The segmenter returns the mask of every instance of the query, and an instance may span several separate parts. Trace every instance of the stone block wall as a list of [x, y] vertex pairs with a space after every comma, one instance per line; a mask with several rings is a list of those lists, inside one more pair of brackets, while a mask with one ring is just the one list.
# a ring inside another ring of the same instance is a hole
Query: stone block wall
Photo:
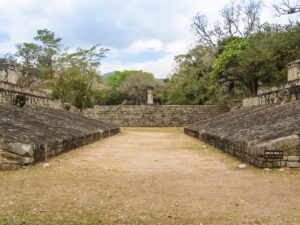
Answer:
[[[258, 144], [254, 142], [250, 142], [248, 143], [225, 139], [220, 136], [206, 133], [188, 128], [184, 128], [184, 132], [189, 135], [199, 139], [204, 142], [225, 152], [233, 156], [238, 158], [243, 161], [253, 165], [260, 168], [280, 168], [284, 167], [295, 168], [300, 168], [300, 153], [299, 146], [300, 140], [298, 135], [292, 135], [285, 137], [280, 138]], [[266, 151], [270, 155], [275, 155], [279, 153], [278, 158], [266, 158]]]
[[257, 97], [247, 98], [246, 97], [243, 101], [243, 107], [262, 105], [273, 104], [280, 104], [300, 99], [300, 79], [295, 79], [297, 80], [290, 81], [285, 84], [283, 84], [276, 86], [268, 88], [266, 88], [258, 90]]
[[62, 108], [60, 101], [52, 100], [46, 97], [46, 93], [42, 91], [28, 88], [21, 87], [14, 84], [2, 81], [0, 81], [0, 103], [9, 104], [15, 104], [17, 99], [20, 97], [24, 98], [26, 102], [26, 105], [39, 106], [43, 106], [53, 108], [58, 108], [56, 109]]
[[247, 98], [243, 99], [243, 107], [246, 107], [259, 105], [259, 98], [257, 97], [253, 97], [251, 98]]
[[96, 106], [90, 109], [87, 109], [82, 113], [86, 116], [107, 123], [113, 124], [118, 126], [135, 127], [181, 127], [189, 125], [197, 122], [206, 118], [210, 118], [221, 114], [229, 111], [229, 108], [225, 106], [201, 105], [120, 105], [116, 106]]
[[243, 101], [243, 107], [253, 106], [260, 105], [276, 104], [280, 104], [292, 101], [299, 100], [300, 98], [300, 79], [292, 81], [291, 81], [284, 85], [277, 87], [268, 88], [264, 89], [258, 91], [258, 93], [257, 97], [247, 98], [246, 97]]
[[262, 88], [257, 91], [257, 97], [247, 98], [246, 97], [243, 101], [243, 107], [262, 105], [271, 104], [279, 104], [300, 99], [300, 59], [298, 59], [288, 64], [288, 82], [286, 83], [280, 84], [276, 86], [266, 88]]
[[44, 107], [26, 106], [22, 108], [7, 104], [0, 104], [0, 170], [7, 170], [16, 169], [23, 166], [43, 161], [62, 153], [96, 141], [116, 134], [120, 132], [120, 128], [106, 124], [96, 120], [90, 119], [78, 113], [73, 113], [62, 110]]
[[299, 59], [297, 60], [296, 60], [288, 64], [288, 81], [293, 81], [291, 80], [299, 79], [300, 77], [300, 59]]
[[278, 168], [283, 167], [300, 168], [300, 132], [299, 128], [300, 120], [300, 114], [296, 112], [300, 109], [300, 100], [280, 105], [263, 105], [238, 109], [195, 124], [184, 128], [185, 133], [201, 140], [238, 158], [243, 161], [251, 164], [260, 168]]
[[20, 76], [17, 70], [15, 70], [0, 68], [0, 81], [5, 81], [11, 83], [16, 84]]

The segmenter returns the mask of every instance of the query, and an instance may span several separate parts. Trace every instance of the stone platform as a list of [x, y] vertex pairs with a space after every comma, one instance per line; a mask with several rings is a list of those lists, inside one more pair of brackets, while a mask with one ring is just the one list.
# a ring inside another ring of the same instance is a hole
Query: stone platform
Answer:
[[204, 120], [191, 126], [185, 127], [185, 133], [201, 140], [226, 152], [244, 161], [261, 168], [278, 168], [283, 167], [300, 168], [300, 141], [299, 137], [300, 133], [300, 101], [295, 101], [281, 105], [263, 105], [243, 108], [220, 115], [210, 119]]
[[59, 154], [93, 142], [106, 137], [116, 134], [120, 132], [120, 128], [116, 126], [111, 126], [96, 120], [90, 119], [78, 113], [72, 113], [57, 109], [43, 107], [27, 106], [20, 108], [16, 106], [4, 104], [0, 104], [0, 170], [16, 169], [22, 166], [42, 161]]

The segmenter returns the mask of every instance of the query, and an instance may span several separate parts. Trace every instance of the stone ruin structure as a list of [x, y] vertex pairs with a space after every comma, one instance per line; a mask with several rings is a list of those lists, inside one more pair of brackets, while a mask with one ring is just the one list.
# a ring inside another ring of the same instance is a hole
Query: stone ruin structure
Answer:
[[117, 126], [132, 127], [182, 127], [190, 125], [200, 121], [204, 119], [211, 118], [229, 111], [229, 109], [227, 106], [215, 105], [157, 105], [154, 104], [150, 105], [118, 105], [98, 106], [94, 106], [94, 108], [89, 108], [83, 111], [83, 115], [107, 123], [113, 124]]
[[257, 97], [244, 100], [244, 108], [236, 109], [218, 116], [204, 120], [184, 128], [184, 132], [189, 135], [199, 139], [232, 155], [243, 161], [260, 168], [279, 168], [283, 167], [300, 168], [300, 102], [298, 97], [300, 92], [300, 59], [289, 64], [288, 77], [288, 82], [280, 86], [259, 90]]
[[244, 99], [243, 102], [243, 107], [253, 106], [256, 105], [275, 104], [279, 104], [284, 103], [289, 101], [298, 100], [300, 97], [300, 59], [298, 59], [288, 64], [288, 82], [283, 84], [282, 84], [272, 87], [267, 88], [259, 89], [256, 97], [248, 98]]
[[152, 105], [154, 103], [153, 98], [153, 92], [154, 88], [152, 87], [148, 87], [147, 90], [147, 103], [148, 105]]
[[3, 58], [0, 58], [0, 81], [3, 81], [8, 82], [14, 84], [16, 84], [20, 76], [15, 67], [15, 65], [10, 64], [7, 59]]
[[300, 168], [300, 141], [299, 137], [300, 133], [300, 112], [300, 101], [296, 101], [280, 105], [262, 105], [242, 108], [217, 116], [212, 119], [205, 120], [191, 126], [185, 127], [185, 133], [191, 136], [195, 137], [236, 157], [244, 161], [260, 168], [269, 168], [292, 167]]
[[42, 91], [29, 88], [27, 88], [21, 87], [11, 83], [3, 81], [0, 81], [0, 103], [6, 104], [10, 104], [20, 106], [22, 107], [26, 105], [37, 106], [41, 106], [53, 108], [58, 108], [56, 109], [62, 108], [60, 101], [56, 100], [49, 99], [46, 95], [46, 93]]
[[126, 104], [119, 105], [95, 106], [92, 108], [85, 109], [83, 113], [85, 116], [118, 126], [129, 127], [181, 127], [190, 125], [204, 119], [213, 117], [229, 111], [228, 106], [216, 105], [162, 105], [154, 104], [154, 99], [153, 94], [154, 88], [150, 85], [147, 89], [147, 105], [124, 105]]
[[79, 113], [64, 110], [63, 108], [71, 108], [68, 104], [64, 107], [59, 101], [49, 99], [43, 91], [20, 87], [14, 84], [3, 81], [0, 81], [0, 170], [7, 170], [16, 169], [28, 165], [46, 160], [51, 157], [115, 134], [120, 133], [120, 127], [109, 125], [99, 121], [88, 118]]

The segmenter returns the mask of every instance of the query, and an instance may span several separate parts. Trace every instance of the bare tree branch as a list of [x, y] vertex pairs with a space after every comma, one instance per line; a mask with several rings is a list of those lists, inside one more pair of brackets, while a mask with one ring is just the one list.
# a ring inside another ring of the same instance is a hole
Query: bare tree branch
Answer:
[[207, 18], [205, 15], [198, 13], [197, 15], [193, 17], [193, 20], [192, 27], [196, 33], [199, 37], [201, 42], [206, 45], [209, 45], [216, 46], [216, 42], [213, 40], [215, 35], [213, 31], [209, 30], [208, 29], [208, 23]]
[[262, 2], [260, 1], [251, 0], [247, 3], [243, 2], [244, 18], [243, 17], [245, 29], [244, 30], [244, 36], [248, 37], [255, 29], [259, 23], [259, 13], [262, 7]]
[[293, 3], [290, 2], [290, 0], [282, 0], [280, 3], [272, 5], [275, 10], [276, 10], [277, 14], [277, 16], [279, 16], [283, 15], [299, 13], [300, 11], [300, 4], [295, 2]]
[[207, 46], [208, 45], [217, 47], [217, 42], [225, 38], [230, 38], [235, 36], [242, 37], [247, 37], [254, 32], [259, 23], [259, 14], [262, 7], [262, 0], [242, 0], [238, 3], [232, 2], [228, 5], [224, 6], [221, 12], [222, 20], [214, 24], [214, 29], [208, 29], [208, 21], [206, 16], [200, 13], [197, 14], [193, 19], [192, 27], [196, 34], [199, 38], [199, 42], [203, 45]]

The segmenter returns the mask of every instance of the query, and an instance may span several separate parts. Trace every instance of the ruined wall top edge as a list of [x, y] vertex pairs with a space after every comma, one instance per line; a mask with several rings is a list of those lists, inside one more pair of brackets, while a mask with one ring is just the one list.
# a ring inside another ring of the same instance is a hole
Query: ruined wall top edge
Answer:
[[288, 67], [289, 69], [295, 67], [300, 67], [300, 59], [296, 59], [298, 60], [293, 61], [289, 63], [288, 62]]
[[46, 98], [46, 93], [43, 91], [35, 89], [19, 86], [15, 84], [4, 81], [0, 81], [0, 89], [9, 91], [14, 92], [18, 92], [24, 94], [31, 95], [35, 95], [33, 96], [39, 97]]

